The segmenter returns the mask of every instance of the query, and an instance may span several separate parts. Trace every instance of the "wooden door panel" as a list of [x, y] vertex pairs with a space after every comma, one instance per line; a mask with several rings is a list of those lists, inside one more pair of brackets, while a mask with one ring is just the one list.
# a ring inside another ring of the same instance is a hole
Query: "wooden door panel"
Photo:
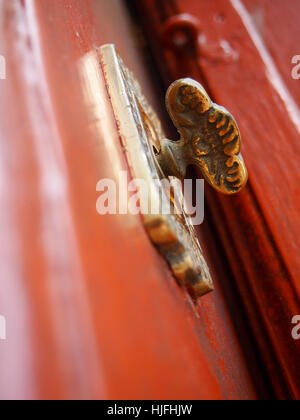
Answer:
[[[297, 90], [288, 70], [291, 61], [285, 61], [291, 50], [284, 47], [290, 39], [295, 46], [298, 32], [296, 13], [297, 8], [278, 1], [279, 9], [266, 2], [243, 2], [238, 0], [186, 1], [157, 2], [153, 0], [138, 2], [141, 18], [148, 30], [150, 41], [159, 63], [163, 63], [162, 73], [167, 84], [180, 77], [191, 76], [203, 83], [217, 103], [225, 105], [236, 117], [239, 123], [244, 141], [243, 152], [249, 172], [249, 184], [245, 191], [233, 198], [221, 197], [213, 193], [207, 192], [210, 211], [243, 304], [257, 344], [277, 396], [299, 398], [299, 343], [291, 338], [291, 320], [299, 311], [299, 272], [300, 268], [298, 255], [299, 243], [299, 173], [298, 166], [300, 125]], [[179, 29], [187, 32], [186, 44], [181, 48], [169, 38], [170, 26]], [[266, 23], [264, 29], [257, 30], [256, 22], [245, 6], [253, 11], [258, 3]], [[282, 35], [282, 46], [276, 50], [276, 39]], [[273, 18], [276, 14], [278, 23], [279, 14], [282, 21], [282, 31]]]
[[[7, 60], [7, 80], [1, 84], [0, 104], [2, 197], [0, 214], [1, 240], [0, 310], [7, 318], [8, 340], [0, 345], [0, 398], [50, 398], [185, 399], [255, 399], [259, 395], [254, 385], [260, 376], [253, 378], [226, 303], [220, 282], [216, 275], [216, 291], [195, 304], [176, 283], [167, 265], [151, 244], [138, 216], [99, 216], [96, 211], [96, 184], [102, 177], [117, 179], [120, 170], [126, 170], [127, 166], [100, 67], [89, 67], [88, 77], [84, 70], [87, 55], [104, 42], [115, 42], [127, 64], [136, 74], [146, 94], [164, 119], [155, 69], [131, 33], [132, 23], [122, 1], [38, 0], [2, 2], [0, 47]], [[220, 271], [214, 249], [209, 257], [214, 271]], [[95, 108], [101, 112], [95, 120]]]
[[244, 3], [253, 20], [253, 22], [262, 40], [266, 47], [268, 52], [274, 61], [280, 75], [293, 99], [299, 107], [300, 101], [300, 85], [299, 81], [292, 78], [292, 70], [295, 65], [291, 62], [293, 57], [300, 54], [299, 44], [300, 30], [298, 22], [298, 17], [300, 14], [300, 3], [296, 0], [292, 0], [287, 2], [280, 0], [273, 1], [271, 6], [267, 0], [245, 0]]

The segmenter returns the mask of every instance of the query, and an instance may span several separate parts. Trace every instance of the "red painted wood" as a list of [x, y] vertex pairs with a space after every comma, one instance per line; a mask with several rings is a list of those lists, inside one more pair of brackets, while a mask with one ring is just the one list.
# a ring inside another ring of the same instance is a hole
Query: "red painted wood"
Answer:
[[[293, 316], [300, 313], [299, 294], [300, 201], [299, 196], [300, 173], [298, 169], [300, 127], [299, 96], [297, 92], [299, 88], [291, 78], [290, 54], [297, 54], [296, 48], [299, 29], [295, 2], [288, 2], [246, 1], [249, 10], [259, 12], [259, 26], [241, 0], [184, 1], [158, 2], [154, 0], [137, 1], [140, 15], [150, 35], [149, 39], [167, 85], [177, 78], [190, 76], [203, 82], [215, 100], [228, 108], [235, 116], [240, 126], [244, 141], [243, 149], [250, 176], [248, 188], [236, 197], [222, 197], [212, 192], [207, 193], [211, 215], [242, 301], [258, 347], [274, 390], [279, 398], [300, 398], [300, 381], [298, 373], [300, 369], [299, 344], [291, 338], [291, 321]], [[165, 38], [175, 17], [184, 24], [188, 17], [198, 31], [199, 38], [189, 37], [184, 49], [170, 47], [170, 41]]]
[[[160, 113], [160, 94], [151, 63], [132, 32], [132, 22], [122, 1], [74, 0], [11, 0], [0, 3], [0, 50], [7, 60], [7, 80], [0, 82], [0, 188], [1, 193], [0, 214], [0, 313], [7, 317], [7, 341], [0, 343], [0, 398], [30, 398], [203, 399], [256, 399], [259, 395], [245, 356], [217, 278], [215, 293], [194, 304], [177, 285], [166, 264], [151, 244], [138, 217], [128, 215], [100, 217], [96, 211], [96, 183], [103, 177], [117, 178], [119, 171], [127, 168], [108, 97], [101, 74], [97, 86], [101, 112], [95, 121], [94, 106], [87, 105], [87, 88], [82, 76], [83, 60], [97, 46], [107, 42], [115, 42], [126, 62], [136, 73], [146, 93]], [[216, 259], [217, 251], [212, 249], [212, 258]]]
[[277, 0], [272, 1], [272, 6], [268, 0], [244, 0], [245, 5], [250, 14], [257, 29], [273, 59], [280, 74], [293, 98], [300, 107], [300, 85], [299, 80], [294, 80], [291, 74], [292, 68], [296, 65], [292, 63], [292, 57], [300, 54], [299, 40], [300, 38], [300, 29], [298, 17], [300, 14], [300, 3], [296, 0], [285, 1]]

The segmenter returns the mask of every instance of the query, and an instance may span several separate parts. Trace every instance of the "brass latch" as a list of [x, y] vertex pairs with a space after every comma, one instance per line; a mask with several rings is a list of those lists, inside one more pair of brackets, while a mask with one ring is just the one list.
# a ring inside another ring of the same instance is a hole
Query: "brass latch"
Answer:
[[205, 179], [218, 191], [225, 194], [233, 194], [239, 192], [245, 185], [247, 181], [247, 171], [240, 151], [241, 147], [241, 136], [236, 122], [230, 113], [224, 108], [213, 103], [201, 84], [191, 79], [182, 79], [173, 83], [168, 90], [166, 97], [166, 105], [170, 116], [180, 135], [180, 141], [173, 141], [165, 139], [161, 139], [161, 148], [157, 156], [160, 165], [166, 177], [172, 175], [184, 179], [187, 166], [194, 164], [200, 168]]
[[[176, 141], [167, 140], [158, 118], [141, 91], [140, 87], [132, 74], [124, 64], [113, 45], [106, 45], [97, 50], [114, 114], [122, 146], [125, 150], [132, 178], [141, 179], [148, 185], [150, 193], [149, 202], [154, 203], [170, 201], [170, 193], [161, 188], [164, 179], [173, 176], [183, 179], [188, 165], [195, 164], [199, 166], [206, 180], [220, 192], [230, 194], [238, 192], [246, 184], [247, 174], [240, 152], [240, 134], [234, 119], [225, 109], [214, 104], [200, 84], [190, 79], [179, 80], [170, 86], [166, 100], [169, 113], [180, 134], [180, 140]], [[152, 241], [169, 264], [177, 281], [187, 289], [194, 298], [204, 295], [213, 290], [213, 283], [190, 216], [184, 210], [180, 215], [173, 211], [168, 214], [162, 213], [142, 213], [144, 225]]]

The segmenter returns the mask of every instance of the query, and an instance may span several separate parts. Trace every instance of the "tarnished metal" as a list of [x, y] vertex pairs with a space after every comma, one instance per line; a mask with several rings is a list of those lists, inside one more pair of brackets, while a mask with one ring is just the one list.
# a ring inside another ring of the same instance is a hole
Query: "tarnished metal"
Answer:
[[[160, 167], [157, 157], [161, 149], [161, 143], [165, 136], [158, 118], [141, 91], [140, 87], [130, 71], [126, 67], [113, 45], [105, 45], [99, 49], [99, 56], [116, 120], [121, 141], [124, 148], [132, 177], [145, 180], [152, 194], [149, 198], [152, 204], [161, 201], [170, 201], [170, 191], [166, 193], [160, 183], [163, 178], [167, 177]], [[178, 214], [174, 211], [169, 214], [142, 214], [143, 222], [146, 230], [153, 243], [168, 262], [177, 281], [187, 289], [193, 298], [202, 296], [213, 290], [213, 283], [190, 217], [186, 213]]]
[[225, 108], [213, 103], [201, 84], [191, 79], [182, 79], [173, 83], [168, 90], [166, 97], [166, 105], [171, 118], [180, 135], [180, 140], [176, 141], [165, 139], [161, 140], [161, 151], [156, 155], [165, 176], [173, 175], [183, 179], [188, 165], [195, 164], [200, 168], [206, 180], [218, 191], [225, 194], [233, 194], [238, 192], [245, 186], [248, 177], [246, 168], [240, 151], [241, 147], [241, 136], [236, 122], [232, 116]]

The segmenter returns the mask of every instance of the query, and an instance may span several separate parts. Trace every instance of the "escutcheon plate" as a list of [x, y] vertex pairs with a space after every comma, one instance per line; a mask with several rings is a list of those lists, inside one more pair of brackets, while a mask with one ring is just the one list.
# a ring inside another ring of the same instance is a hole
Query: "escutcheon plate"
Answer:
[[[157, 162], [155, 151], [159, 151], [161, 142], [165, 137], [158, 118], [142, 93], [139, 85], [132, 74], [126, 67], [118, 54], [114, 45], [108, 44], [98, 49], [100, 61], [118, 128], [120, 139], [125, 150], [132, 178], [143, 179], [147, 184], [150, 195], [151, 206], [155, 203], [170, 199], [163, 187], [160, 180], [164, 177]], [[142, 214], [144, 225], [153, 243], [169, 264], [175, 277], [179, 283], [187, 289], [194, 299], [213, 291], [213, 283], [190, 217], [183, 210], [182, 214]]]

